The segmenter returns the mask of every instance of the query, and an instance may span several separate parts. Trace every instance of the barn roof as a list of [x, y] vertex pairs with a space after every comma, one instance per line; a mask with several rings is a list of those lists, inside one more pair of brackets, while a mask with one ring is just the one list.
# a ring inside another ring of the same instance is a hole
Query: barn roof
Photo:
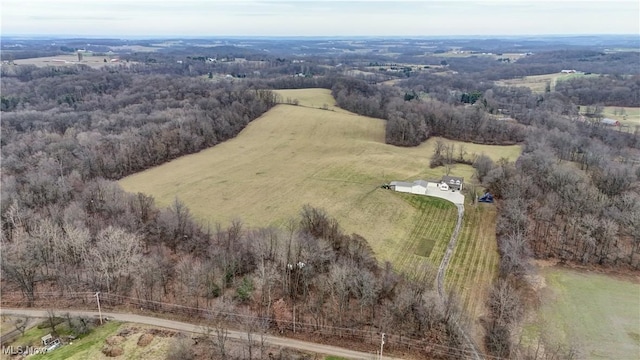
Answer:
[[395, 186], [400, 186], [411, 187], [415, 184], [413, 183], [398, 181], [393, 181], [388, 185]]
[[424, 180], [418, 180], [414, 181], [414, 184], [417, 185], [422, 185], [420, 186], [426, 187], [428, 186], [428, 182]]
[[601, 121], [601, 123], [608, 125], [614, 125], [618, 124], [618, 121], [610, 118], [603, 118]]

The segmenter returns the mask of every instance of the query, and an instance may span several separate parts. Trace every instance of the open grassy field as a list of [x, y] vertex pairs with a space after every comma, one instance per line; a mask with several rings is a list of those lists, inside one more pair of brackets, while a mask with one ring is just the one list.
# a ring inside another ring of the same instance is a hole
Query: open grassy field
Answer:
[[543, 303], [538, 313], [537, 322], [525, 328], [525, 335], [534, 336], [541, 330], [546, 337], [566, 346], [573, 345], [579, 352], [580, 358], [597, 359], [640, 359], [640, 283], [609, 276], [557, 267], [548, 267], [540, 270], [546, 281], [547, 288], [544, 290]]
[[[438, 252], [438, 245], [419, 245], [415, 239], [436, 237], [425, 227], [431, 224], [436, 228], [443, 221], [447, 232], [453, 229], [454, 216], [425, 216], [424, 211], [400, 194], [379, 188], [382, 184], [395, 180], [439, 179], [445, 171], [441, 168], [429, 169], [430, 158], [436, 139], [431, 139], [417, 147], [402, 148], [384, 144], [384, 121], [352, 114], [345, 111], [329, 111], [306, 107], [335, 103], [326, 89], [287, 90], [284, 95], [299, 99], [302, 106], [279, 105], [247, 126], [236, 138], [196, 154], [185, 156], [163, 165], [122, 179], [120, 183], [126, 191], [150, 193], [160, 206], [168, 206], [177, 198], [185, 202], [202, 223], [226, 225], [238, 217], [251, 226], [280, 226], [298, 214], [304, 204], [323, 208], [332, 216], [338, 219], [346, 232], [362, 234], [368, 240], [380, 260], [396, 261], [407, 256], [403, 249], [412, 254], [419, 252], [434, 257]], [[483, 152], [497, 160], [501, 157], [516, 158], [520, 152], [520, 146], [486, 146], [466, 144], [469, 151]], [[457, 165], [451, 174], [470, 178], [473, 172], [470, 166]], [[440, 240], [447, 242], [450, 234], [442, 232]], [[410, 261], [403, 270], [416, 270]], [[447, 214], [453, 210], [442, 207]], [[406, 241], [414, 241], [414, 245], [407, 245]]]
[[282, 101], [286, 101], [287, 99], [298, 100], [299, 105], [302, 106], [320, 109], [325, 105], [327, 105], [327, 109], [332, 111], [351, 114], [351, 113], [335, 105], [335, 101], [329, 89], [313, 88], [307, 89], [292, 89], [274, 90], [274, 92], [280, 96]]
[[528, 87], [534, 92], [544, 92], [548, 81], [550, 84], [551, 90], [555, 89], [556, 81], [566, 80], [573, 77], [582, 76], [596, 76], [594, 75], [586, 75], [579, 73], [572, 74], [552, 73], [553, 74], [548, 74], [529, 76], [525, 76], [520, 78], [496, 81], [496, 84], [504, 86], [517, 86]]
[[[447, 290], [453, 290], [459, 295], [462, 307], [467, 310], [467, 314], [473, 319], [486, 315], [486, 309], [485, 302], [491, 285], [497, 274], [499, 263], [495, 230], [497, 208], [492, 204], [465, 205], [465, 212], [463, 224], [453, 256], [445, 275], [445, 285]], [[479, 324], [473, 322], [476, 332], [480, 330]]]
[[[78, 61], [78, 56], [74, 54], [72, 55], [61, 55], [50, 57], [43, 57], [23, 59], [16, 60], [13, 62], [17, 65], [33, 65], [41, 67], [48, 66], [68, 66], [80, 64], [86, 65], [95, 68], [99, 68], [105, 66], [112, 66], [122, 64], [119, 62], [110, 62], [110, 58], [107, 56], [83, 56], [83, 61]], [[107, 62], [104, 62], [105, 58]]]

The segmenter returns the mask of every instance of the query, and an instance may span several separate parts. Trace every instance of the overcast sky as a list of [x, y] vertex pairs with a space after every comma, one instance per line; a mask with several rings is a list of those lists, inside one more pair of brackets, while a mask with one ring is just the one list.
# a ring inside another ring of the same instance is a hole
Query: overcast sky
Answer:
[[512, 0], [476, 1], [439, 1], [427, 0], [399, 1], [265, 0], [73, 0], [1, 0], [2, 35], [134, 36], [351, 36], [355, 35], [390, 36], [478, 35], [594, 34], [640, 34], [640, 0], [583, 1], [560, 0], [552, 1]]

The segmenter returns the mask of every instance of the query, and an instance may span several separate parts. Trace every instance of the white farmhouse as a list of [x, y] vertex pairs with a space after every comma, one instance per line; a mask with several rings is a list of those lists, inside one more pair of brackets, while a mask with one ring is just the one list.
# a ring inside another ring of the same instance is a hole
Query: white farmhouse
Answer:
[[462, 191], [464, 179], [461, 177], [447, 176], [443, 176], [442, 179], [441, 183], [446, 184], [450, 190]]

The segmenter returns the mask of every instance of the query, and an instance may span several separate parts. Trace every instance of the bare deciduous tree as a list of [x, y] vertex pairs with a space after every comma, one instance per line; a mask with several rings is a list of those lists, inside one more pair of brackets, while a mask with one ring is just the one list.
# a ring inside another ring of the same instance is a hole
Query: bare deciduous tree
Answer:
[[16, 317], [12, 317], [12, 323], [15, 329], [19, 332], [20, 332], [21, 336], [24, 336], [29, 318], [25, 316], [14, 316]]
[[27, 306], [32, 306], [35, 299], [35, 290], [36, 284], [42, 277], [39, 268], [41, 264], [36, 252], [33, 250], [37, 243], [33, 238], [22, 229], [20, 228], [14, 230], [13, 241], [3, 244], [3, 248], [0, 254], [1, 258], [0, 265], [3, 277], [7, 280], [17, 285], [27, 300]]
[[273, 307], [273, 311], [274, 317], [278, 330], [282, 333], [289, 328], [292, 320], [292, 313], [290, 308], [282, 298], [274, 302]]
[[141, 242], [139, 236], [130, 233], [120, 228], [116, 228], [110, 226], [98, 234], [95, 244], [89, 251], [88, 256], [85, 261], [87, 268], [91, 269], [95, 278], [100, 279], [100, 284], [109, 292], [116, 290], [126, 290], [125, 286], [133, 274], [135, 274], [139, 267], [141, 255]]

